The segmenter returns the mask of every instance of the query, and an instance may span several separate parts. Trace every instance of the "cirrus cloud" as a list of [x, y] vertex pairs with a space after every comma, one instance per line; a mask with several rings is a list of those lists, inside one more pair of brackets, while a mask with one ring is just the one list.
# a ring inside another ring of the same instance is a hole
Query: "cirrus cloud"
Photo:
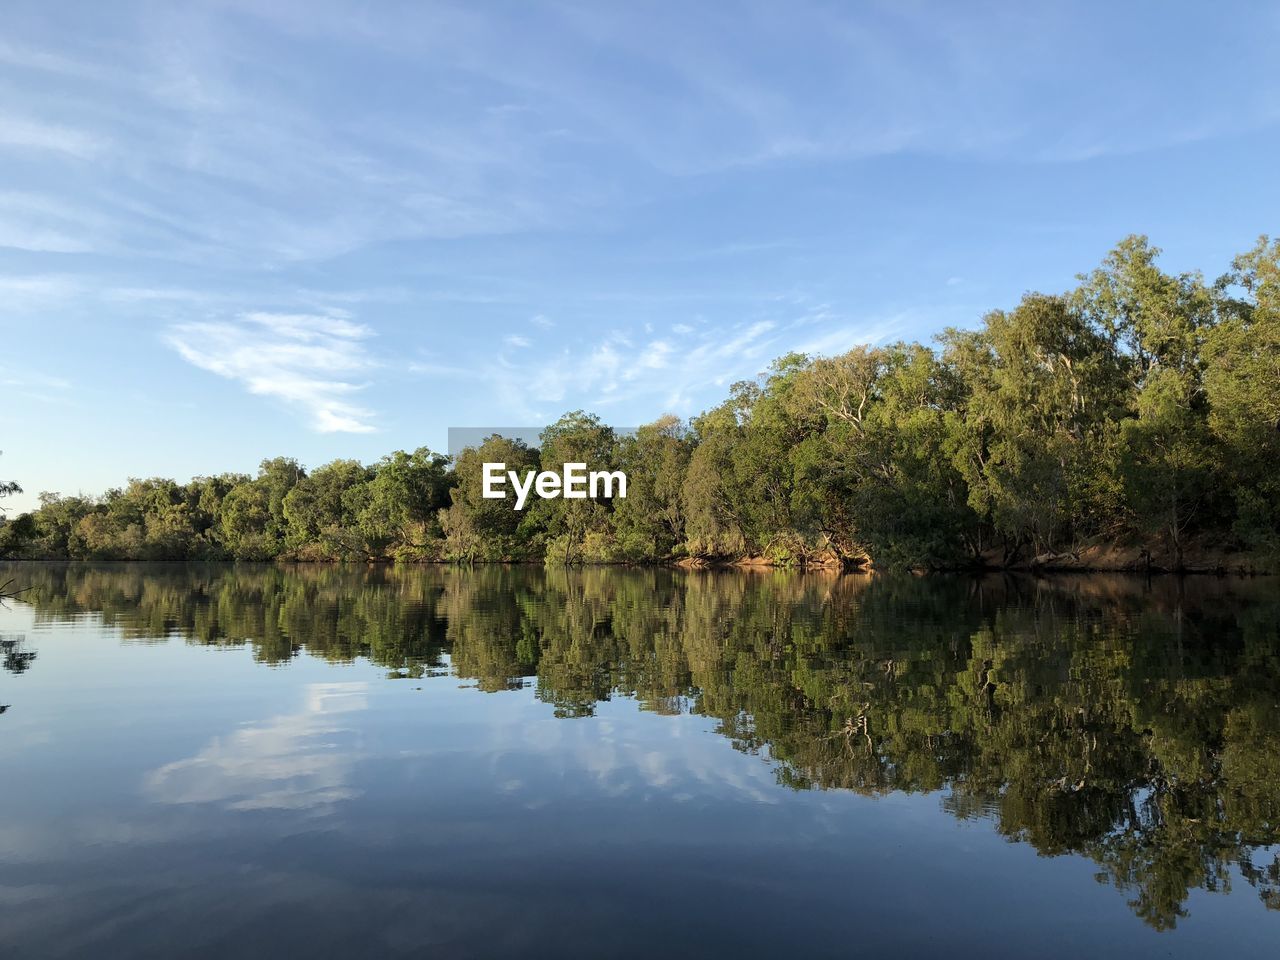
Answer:
[[188, 362], [199, 368], [243, 384], [251, 394], [277, 398], [304, 411], [316, 432], [364, 433], [376, 430], [370, 422], [373, 412], [352, 400], [366, 386], [353, 378], [377, 365], [363, 343], [374, 331], [339, 315], [251, 312], [229, 321], [194, 322], [175, 325], [166, 332], [164, 340]]

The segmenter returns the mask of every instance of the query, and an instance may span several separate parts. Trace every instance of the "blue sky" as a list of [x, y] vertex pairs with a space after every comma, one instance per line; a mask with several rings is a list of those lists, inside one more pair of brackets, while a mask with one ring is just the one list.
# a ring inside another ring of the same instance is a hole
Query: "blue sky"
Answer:
[[97, 492], [135, 476], [252, 472], [262, 457], [286, 453], [312, 466], [341, 455], [370, 460], [395, 448], [445, 447], [448, 426], [539, 424], [580, 406], [628, 427], [663, 413], [697, 414], [784, 351], [839, 352], [859, 343], [928, 338], [947, 325], [968, 325], [1031, 289], [1062, 290], [1128, 232], [1145, 232], [1164, 250], [1167, 269], [1218, 272], [1278, 221], [1280, 138], [1280, 6], [1262, 3], [326, 3], [9, 3], [0, 37], [0, 381], [5, 391], [0, 473], [27, 488], [9, 507], [29, 506], [41, 490]]

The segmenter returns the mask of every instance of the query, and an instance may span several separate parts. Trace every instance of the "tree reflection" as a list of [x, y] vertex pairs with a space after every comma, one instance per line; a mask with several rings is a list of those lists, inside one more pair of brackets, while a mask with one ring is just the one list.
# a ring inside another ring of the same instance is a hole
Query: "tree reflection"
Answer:
[[29, 669], [31, 664], [36, 659], [36, 651], [25, 649], [24, 638], [20, 635], [0, 635], [0, 656], [3, 669], [14, 674], [20, 674]]
[[868, 794], [940, 791], [944, 808], [957, 818], [988, 818], [1004, 836], [1047, 855], [1082, 854], [1098, 863], [1098, 878], [1124, 892], [1136, 914], [1157, 928], [1173, 927], [1193, 889], [1222, 890], [1243, 879], [1270, 909], [1280, 903], [1280, 601], [1270, 581], [1143, 581], [1131, 578], [945, 578], [511, 568], [173, 565], [47, 566], [25, 569], [38, 621], [92, 615], [134, 642], [180, 637], [197, 644], [248, 645], [263, 663], [285, 663], [301, 650], [333, 661], [367, 658], [398, 678], [451, 667], [489, 693], [535, 684], [537, 695], [560, 717], [589, 717], [599, 702], [625, 694], [646, 710], [707, 715], [736, 749], [770, 758], [780, 783], [795, 789], [842, 789]]
[[[23, 635], [12, 635], [0, 634], [0, 663], [5, 671], [15, 674], [20, 674], [29, 669], [36, 656], [36, 651], [25, 649], [24, 639]], [[0, 704], [0, 715], [5, 713], [10, 709], [11, 704]]]

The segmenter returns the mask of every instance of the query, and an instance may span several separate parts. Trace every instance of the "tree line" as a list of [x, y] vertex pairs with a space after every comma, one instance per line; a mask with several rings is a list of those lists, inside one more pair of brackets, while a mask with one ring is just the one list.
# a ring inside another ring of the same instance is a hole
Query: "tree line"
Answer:
[[[935, 342], [861, 346], [833, 358], [786, 354], [756, 379], [734, 384], [724, 402], [686, 423], [669, 415], [624, 436], [582, 410], [567, 414], [545, 431], [538, 449], [497, 435], [451, 459], [424, 448], [394, 453], [371, 465], [342, 459], [309, 471], [288, 457], [263, 461], [257, 476], [226, 474], [179, 483], [164, 479], [134, 480], [99, 497], [42, 495], [40, 508], [0, 525], [0, 555], [16, 558], [480, 561], [525, 560], [572, 563], [758, 560], [774, 564], [859, 563], [929, 569], [1050, 563], [1180, 569], [1219, 566], [1275, 567], [1280, 557], [1280, 328], [1280, 242], [1263, 238], [1212, 283], [1199, 273], [1167, 274], [1146, 237], [1127, 237], [1071, 290], [1061, 294], [1028, 293], [1014, 309], [992, 311], [973, 329], [946, 329]], [[628, 497], [614, 500], [539, 500], [523, 512], [481, 496], [480, 463], [498, 461], [521, 471], [579, 461], [628, 473]]]
[[1177, 925], [1193, 890], [1253, 889], [1265, 908], [1280, 909], [1280, 712], [1274, 708], [1280, 683], [1280, 600], [1265, 580], [1092, 578], [852, 576], [765, 571], [726, 575], [663, 569], [644, 570], [305, 565], [85, 565], [41, 565], [26, 572], [37, 625], [89, 618], [129, 640], [248, 648], [261, 663], [284, 664], [304, 654], [336, 662], [367, 658], [394, 679], [456, 674], [487, 694], [528, 688], [560, 719], [591, 717], [600, 703], [624, 695], [649, 712], [706, 716], [731, 747], [767, 759], [787, 788], [848, 790], [863, 794], [938, 793], [943, 809], [958, 818], [988, 820], [1001, 834], [1049, 856], [1077, 854], [1097, 862], [1098, 880], [1120, 889], [1138, 916], [1159, 929]]

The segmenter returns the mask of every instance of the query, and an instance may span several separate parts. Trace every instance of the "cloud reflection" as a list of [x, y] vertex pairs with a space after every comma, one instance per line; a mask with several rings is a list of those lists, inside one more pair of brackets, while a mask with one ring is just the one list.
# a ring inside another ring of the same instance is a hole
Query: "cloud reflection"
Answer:
[[305, 708], [301, 712], [281, 716], [241, 729], [226, 737], [216, 737], [195, 756], [167, 764], [147, 774], [143, 786], [155, 801], [166, 803], [215, 803], [231, 810], [290, 810], [326, 814], [336, 804], [361, 794], [347, 783], [353, 767], [355, 730], [347, 715], [368, 708], [367, 683], [363, 682], [309, 683]]

